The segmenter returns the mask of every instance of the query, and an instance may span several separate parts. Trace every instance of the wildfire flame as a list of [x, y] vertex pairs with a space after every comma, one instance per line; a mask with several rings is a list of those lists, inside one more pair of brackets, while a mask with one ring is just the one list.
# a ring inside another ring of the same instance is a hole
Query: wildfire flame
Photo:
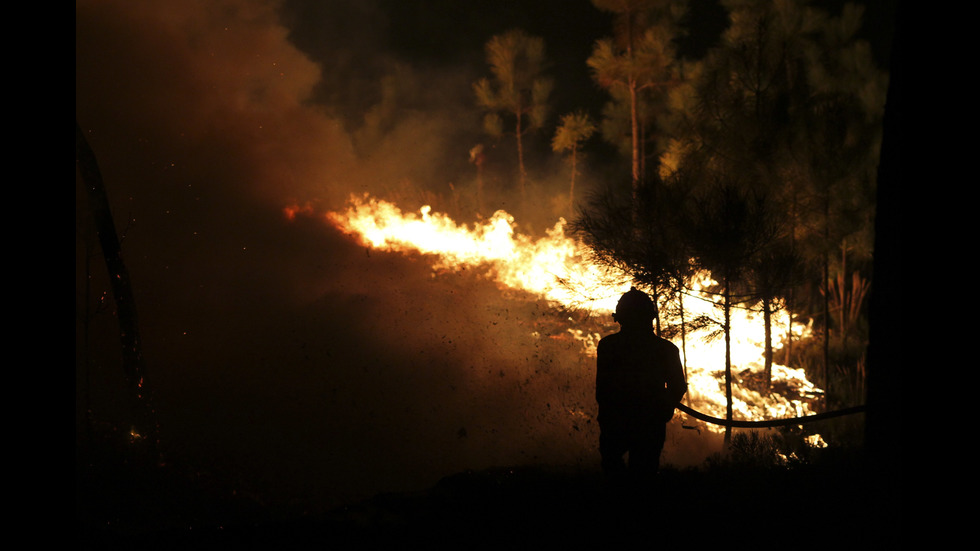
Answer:
[[[584, 309], [600, 315], [612, 313], [618, 299], [631, 285], [625, 275], [612, 273], [590, 261], [584, 244], [564, 234], [565, 221], [561, 219], [539, 239], [517, 233], [514, 217], [501, 210], [488, 219], [473, 226], [459, 225], [447, 215], [435, 212], [426, 205], [417, 213], [404, 213], [394, 204], [367, 196], [354, 196], [345, 211], [327, 213], [327, 220], [342, 230], [355, 235], [365, 246], [392, 251], [415, 251], [432, 255], [435, 270], [484, 269], [487, 276], [505, 286], [531, 293], [569, 309]], [[823, 392], [806, 379], [804, 371], [773, 363], [772, 380], [778, 382], [782, 392], [765, 395], [733, 381], [733, 410], [735, 419], [758, 420], [799, 416], [812, 413], [807, 399]], [[689, 388], [685, 401], [694, 408], [716, 417], [725, 417], [724, 360], [724, 338], [707, 339], [707, 331], [688, 333], [684, 350]], [[759, 372], [763, 371], [764, 329], [761, 314], [748, 309], [735, 309], [732, 320], [732, 373]], [[684, 300], [685, 316], [718, 315], [711, 295], [701, 290], [714, 283], [708, 274], [701, 274], [693, 285], [694, 293]], [[594, 356], [596, 345], [601, 335], [570, 327], [567, 332], [583, 343], [583, 352]], [[773, 315], [773, 327], [787, 327], [789, 314], [782, 310]], [[797, 324], [792, 327], [797, 338], [809, 333], [809, 327]], [[303, 209], [288, 206], [284, 212], [291, 217]], [[708, 425], [711, 430], [721, 431], [720, 426]]]

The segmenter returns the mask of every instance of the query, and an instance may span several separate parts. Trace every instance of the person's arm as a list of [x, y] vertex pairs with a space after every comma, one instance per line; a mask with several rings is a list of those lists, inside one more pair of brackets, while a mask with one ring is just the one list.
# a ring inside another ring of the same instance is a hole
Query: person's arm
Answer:
[[680, 359], [679, 352], [675, 347], [671, 355], [671, 360], [668, 369], [667, 379], [666, 383], [667, 395], [674, 407], [679, 404], [682, 398], [688, 389], [688, 385], [684, 378], [683, 369]]
[[602, 405], [606, 397], [608, 385], [606, 381], [609, 369], [605, 366], [608, 361], [608, 354], [604, 352], [604, 344], [600, 341], [597, 348], [596, 375], [595, 395], [597, 404]]

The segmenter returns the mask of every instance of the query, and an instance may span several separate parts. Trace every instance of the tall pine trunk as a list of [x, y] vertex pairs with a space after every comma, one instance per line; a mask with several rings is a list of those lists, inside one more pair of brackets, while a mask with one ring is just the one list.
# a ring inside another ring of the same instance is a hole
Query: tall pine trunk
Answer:
[[725, 279], [723, 303], [724, 315], [725, 359], [725, 379], [726, 401], [726, 419], [728, 422], [725, 429], [724, 442], [726, 449], [731, 442], [731, 422], [733, 418], [732, 379], [731, 354], [731, 327], [730, 280], [727, 275]]
[[830, 261], [829, 257], [830, 231], [830, 191], [828, 182], [824, 197], [824, 232], [825, 248], [823, 256], [823, 306], [824, 318], [823, 341], [824, 379], [824, 405], [826, 409], [830, 410], [831, 378], [830, 374], [831, 366], [829, 345], [830, 329], [830, 286], [829, 267]]
[[570, 217], [574, 215], [574, 193], [577, 165], [577, 147], [572, 147], [571, 154], [571, 178], [569, 196], [569, 215]]
[[764, 298], [762, 302], [763, 306], [763, 312], [765, 339], [764, 349], [765, 369], [766, 395], [771, 392], [773, 355], [772, 338], [772, 309], [771, 305], [772, 301], [768, 298]]
[[631, 127], [632, 149], [632, 161], [631, 165], [633, 217], [634, 224], [638, 217], [640, 178], [640, 150], [639, 127], [637, 100], [637, 83], [631, 78], [629, 83], [629, 87], [631, 107]]
[[522, 207], [526, 207], [526, 173], [524, 161], [522, 139], [523, 130], [522, 123], [521, 109], [518, 109], [516, 113], [516, 140], [519, 164], [519, 179], [521, 195]]

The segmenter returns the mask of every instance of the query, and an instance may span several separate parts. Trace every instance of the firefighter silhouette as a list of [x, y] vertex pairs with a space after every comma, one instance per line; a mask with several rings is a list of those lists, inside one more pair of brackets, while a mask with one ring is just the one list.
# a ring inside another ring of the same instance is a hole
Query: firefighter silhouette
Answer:
[[597, 352], [596, 393], [600, 431], [599, 445], [602, 468], [606, 475], [618, 481], [631, 480], [637, 482], [650, 481], [658, 471], [660, 457], [666, 437], [666, 425], [687, 389], [677, 347], [654, 333], [653, 322], [658, 316], [657, 307], [647, 294], [632, 287], [619, 299], [613, 318], [621, 327], [619, 332], [606, 336], [599, 342]]

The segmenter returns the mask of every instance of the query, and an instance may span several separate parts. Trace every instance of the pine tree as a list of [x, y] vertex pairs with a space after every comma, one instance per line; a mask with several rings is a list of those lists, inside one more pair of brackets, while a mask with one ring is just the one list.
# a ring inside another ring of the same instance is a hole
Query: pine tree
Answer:
[[[810, 293], [812, 303], [821, 300], [821, 307], [808, 309], [808, 314], [824, 321], [824, 365], [829, 367], [830, 315], [827, 287], [833, 261], [838, 257], [843, 243], [853, 244], [857, 251], [869, 252], [871, 221], [874, 207], [872, 170], [877, 151], [884, 86], [883, 74], [873, 67], [867, 45], [853, 39], [861, 18], [859, 10], [847, 7], [838, 19], [800, 3], [775, 1], [749, 2], [734, 0], [724, 3], [732, 21], [719, 43], [698, 66], [691, 86], [678, 89], [672, 99], [679, 108], [670, 146], [662, 161], [663, 177], [684, 172], [686, 182], [710, 181], [705, 175], [720, 173], [740, 174], [740, 185], [768, 196], [781, 212], [788, 242], [782, 254], [803, 259], [793, 263], [789, 281], [801, 281], [805, 275], [819, 294]], [[787, 299], [789, 308], [800, 310], [797, 294], [789, 284], [779, 294]], [[764, 286], [772, 285], [775, 274], [757, 274], [757, 280]], [[830, 383], [825, 366], [824, 387]]]
[[[732, 392], [731, 315], [733, 308], [752, 299], [750, 288], [751, 262], [770, 246], [777, 236], [777, 228], [773, 211], [764, 195], [746, 192], [743, 185], [729, 174], [717, 174], [712, 185], [694, 200], [687, 237], [699, 268], [709, 271], [719, 282], [720, 307], [723, 314], [722, 328], [725, 340], [726, 419], [731, 422], [733, 414]], [[725, 443], [730, 442], [731, 428], [726, 425]]]
[[[592, 0], [597, 8], [616, 14], [616, 30], [614, 38], [600, 40], [595, 44], [592, 55], [587, 62], [597, 83], [608, 89], [615, 102], [628, 105], [631, 160], [631, 185], [634, 204], [644, 180], [645, 143], [647, 126], [643, 124], [643, 93], [660, 93], [661, 98], [666, 98], [665, 91], [677, 82], [676, 55], [672, 42], [680, 15], [680, 3], [662, 0]], [[613, 136], [608, 136], [614, 141], [619, 141]]]
[[[552, 80], [544, 76], [546, 62], [544, 41], [521, 30], [513, 30], [492, 37], [485, 46], [486, 57], [493, 77], [481, 79], [473, 85], [478, 105], [485, 110], [484, 125], [486, 131], [493, 136], [498, 137], [509, 132], [515, 137], [518, 157], [520, 189], [522, 200], [526, 200], [526, 186], [527, 174], [525, 166], [523, 137], [529, 132], [540, 128], [546, 120], [548, 112], [548, 101], [553, 85]], [[505, 123], [504, 117], [510, 120]]]
[[574, 193], [577, 170], [578, 153], [582, 143], [590, 138], [596, 131], [596, 126], [588, 114], [581, 112], [567, 114], [561, 118], [561, 123], [557, 129], [552, 141], [552, 149], [556, 152], [569, 152], [571, 171], [569, 193], [569, 213], [574, 212]]

